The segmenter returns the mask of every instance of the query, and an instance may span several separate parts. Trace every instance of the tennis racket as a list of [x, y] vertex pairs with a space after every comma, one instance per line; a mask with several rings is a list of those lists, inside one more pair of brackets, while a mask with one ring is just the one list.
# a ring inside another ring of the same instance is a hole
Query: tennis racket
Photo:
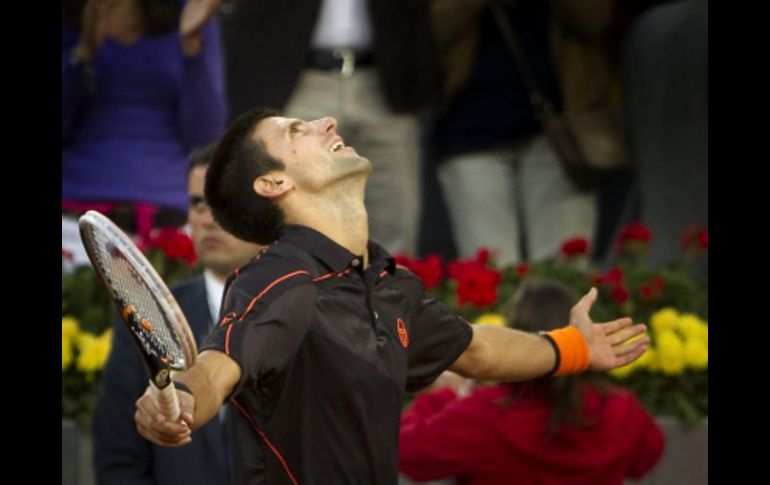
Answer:
[[194, 364], [197, 352], [196, 345], [186, 319], [173, 296], [155, 270], [127, 235], [104, 215], [95, 211], [88, 211], [79, 218], [80, 235], [88, 255], [96, 272], [129, 329], [139, 351], [148, 373], [153, 397], [166, 418], [178, 422], [180, 410], [175, 390], [171, 382], [171, 371], [185, 370]]

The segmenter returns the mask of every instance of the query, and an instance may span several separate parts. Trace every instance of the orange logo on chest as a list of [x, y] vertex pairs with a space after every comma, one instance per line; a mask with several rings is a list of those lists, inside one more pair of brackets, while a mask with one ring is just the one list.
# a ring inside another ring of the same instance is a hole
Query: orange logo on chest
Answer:
[[408, 347], [409, 343], [409, 338], [407, 330], [403, 320], [399, 317], [397, 320], [397, 329], [399, 338], [401, 343], [404, 348]]

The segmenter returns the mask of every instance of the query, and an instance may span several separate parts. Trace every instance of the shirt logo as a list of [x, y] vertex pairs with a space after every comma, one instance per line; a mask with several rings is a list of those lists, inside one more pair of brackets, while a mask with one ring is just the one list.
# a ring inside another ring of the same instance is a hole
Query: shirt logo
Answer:
[[409, 338], [407, 330], [403, 320], [401, 318], [397, 318], [397, 329], [400, 341], [403, 347], [407, 348], [409, 344]]

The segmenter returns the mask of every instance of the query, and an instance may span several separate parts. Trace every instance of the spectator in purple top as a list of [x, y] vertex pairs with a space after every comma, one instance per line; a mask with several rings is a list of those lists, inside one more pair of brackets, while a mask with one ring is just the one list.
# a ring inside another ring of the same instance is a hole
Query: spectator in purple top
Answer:
[[187, 155], [192, 149], [215, 141], [223, 130], [226, 116], [221, 55], [218, 28], [213, 17], [215, 4], [199, 0], [64, 0], [62, 35], [62, 186], [63, 242], [65, 238], [65, 220], [88, 209], [98, 209], [108, 213], [127, 230], [146, 237], [153, 225], [184, 224], [187, 207], [186, 186]]

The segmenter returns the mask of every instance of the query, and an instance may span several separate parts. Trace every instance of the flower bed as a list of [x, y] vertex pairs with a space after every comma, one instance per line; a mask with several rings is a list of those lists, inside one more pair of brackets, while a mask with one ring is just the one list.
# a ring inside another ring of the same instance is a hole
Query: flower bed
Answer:
[[619, 235], [616, 245], [619, 263], [602, 272], [588, 263], [589, 242], [582, 238], [573, 238], [562, 243], [560, 254], [543, 261], [523, 262], [511, 267], [499, 268], [494, 262], [494, 255], [484, 248], [480, 249], [474, 258], [444, 263], [438, 255], [429, 255], [419, 260], [400, 256], [396, 262], [411, 269], [422, 281], [435, 298], [470, 322], [505, 325], [505, 305], [522, 282], [532, 279], [557, 279], [584, 295], [593, 285], [599, 289], [599, 296], [591, 311], [592, 320], [599, 322], [630, 315], [635, 322], [647, 322], [652, 341], [650, 349], [636, 362], [608, 373], [609, 378], [617, 384], [632, 389], [653, 414], [676, 416], [688, 424], [698, 422], [708, 411], [708, 284], [693, 278], [692, 263], [707, 254], [708, 232], [706, 228], [692, 227], [682, 237], [682, 259], [663, 268], [649, 268], [644, 263], [644, 256], [652, 243], [652, 233], [640, 223], [634, 222], [625, 227]]

